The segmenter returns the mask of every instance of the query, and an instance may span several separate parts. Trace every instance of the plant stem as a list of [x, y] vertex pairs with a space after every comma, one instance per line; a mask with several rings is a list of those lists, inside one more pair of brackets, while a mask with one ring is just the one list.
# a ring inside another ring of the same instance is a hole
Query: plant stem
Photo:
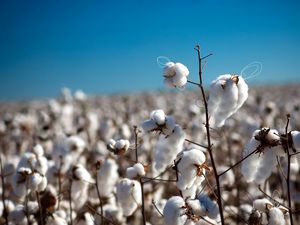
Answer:
[[8, 223], [8, 215], [6, 206], [5, 201], [5, 186], [4, 173], [2, 161], [2, 156], [0, 153], [0, 164], [1, 174], [2, 190], [2, 194], [3, 210], [3, 215], [5, 220], [5, 224], [7, 225]]
[[36, 191], [36, 196], [38, 204], [39, 210], [40, 223], [39, 224], [43, 225], [44, 224], [43, 221], [44, 223], [43, 218], [43, 211], [41, 205], [41, 201], [40, 200], [38, 191]]
[[[288, 163], [287, 174], [286, 178], [287, 188], [288, 206], [290, 222], [290, 225], [293, 225], [293, 213], [291, 207], [292, 207], [291, 203], [291, 199], [290, 182], [290, 172], [291, 156], [289, 150], [289, 144], [285, 145], [284, 145], [286, 149], [285, 149], [286, 151]], [[290, 139], [289, 141], [288, 128], [290, 119], [290, 115], [287, 115], [287, 121], [285, 129], [285, 136], [287, 140], [287, 143], [289, 143]]]
[[73, 225], [72, 214], [73, 214], [72, 203], [72, 178], [70, 178], [69, 181], [69, 186], [70, 184], [69, 191], [69, 203], [70, 215], [69, 219], [70, 217], [70, 225]]
[[96, 177], [95, 175], [96, 183], [96, 188], [99, 201], [100, 205], [101, 215], [101, 220], [100, 224], [102, 225], [104, 220], [103, 219], [103, 205], [100, 192], [99, 188], [98, 179], [98, 175], [97, 177], [98, 171], [100, 168], [99, 169], [96, 163]]
[[[141, 178], [140, 176], [139, 181], [141, 187], [142, 203], [141, 209], [142, 211], [143, 225], [146, 225], [145, 207], [144, 194], [144, 183], [142, 179], [142, 176]], [[138, 131], [137, 126], [134, 126], [135, 142], [135, 158], [137, 164], [138, 162]]]
[[202, 73], [202, 60], [200, 51], [200, 47], [198, 44], [195, 49], [197, 51], [199, 67], [199, 85], [203, 99], [204, 103], [205, 110], [206, 124], [205, 124], [207, 136], [208, 148], [207, 148], [211, 161], [215, 178], [217, 187], [217, 192], [218, 198], [217, 200], [219, 208], [221, 223], [223, 225], [225, 225], [225, 222], [223, 212], [222, 200], [220, 187], [219, 176], [218, 177], [215, 161], [212, 152], [212, 148], [210, 134], [209, 121], [208, 106], [204, 88], [203, 84]]

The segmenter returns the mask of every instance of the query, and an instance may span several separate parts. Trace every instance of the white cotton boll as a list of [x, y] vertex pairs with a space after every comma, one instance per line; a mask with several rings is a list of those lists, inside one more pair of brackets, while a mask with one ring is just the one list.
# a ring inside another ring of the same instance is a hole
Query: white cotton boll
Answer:
[[37, 191], [40, 192], [44, 191], [46, 189], [48, 182], [46, 176], [42, 176], [42, 181], [39, 183]]
[[150, 119], [151, 120], [147, 120], [142, 123], [142, 125], [141, 125], [143, 130], [147, 132], [149, 132], [155, 130], [157, 127], [157, 125], [154, 120]]
[[168, 200], [164, 208], [163, 213], [164, 224], [167, 225], [182, 225], [186, 222], [187, 218], [187, 215], [185, 215], [186, 209], [185, 203], [183, 199], [181, 197], [177, 196], [174, 196], [169, 199]]
[[228, 118], [238, 110], [244, 103], [248, 96], [248, 87], [243, 78], [239, 76], [233, 76], [229, 74], [225, 74], [218, 77], [211, 83], [209, 91], [208, 108], [211, 119], [211, 125], [214, 126], [219, 127], [223, 126], [227, 118]]
[[83, 182], [92, 183], [94, 182], [90, 174], [82, 165], [78, 164], [74, 167], [73, 172], [73, 176], [75, 179], [83, 181]]
[[67, 144], [69, 148], [70, 151], [74, 151], [78, 153], [82, 153], [84, 150], [86, 146], [85, 142], [81, 137], [77, 136], [72, 136], [67, 139]]
[[87, 213], [84, 213], [83, 218], [79, 220], [76, 224], [77, 225], [92, 225], [96, 224], [94, 222], [94, 218], [89, 212], [85, 212]]
[[[300, 152], [300, 132], [296, 131], [291, 131], [292, 140], [293, 142], [293, 146], [294, 150], [297, 150], [295, 151]], [[300, 163], [300, 154], [296, 154], [295, 156], [297, 159], [299, 165]], [[291, 151], [293, 151], [292, 149]]]
[[192, 208], [193, 212], [196, 216], [205, 216], [206, 214], [206, 209], [203, 204], [200, 204], [200, 201], [197, 199], [188, 199], [187, 201], [187, 205], [188, 205]]
[[173, 86], [178, 87], [183, 87], [187, 82], [187, 77], [183, 76], [180, 76], [176, 74], [173, 78], [172, 76], [172, 80]]
[[263, 184], [265, 181], [271, 174], [277, 163], [276, 154], [276, 152], [271, 149], [266, 149], [264, 153], [259, 156], [260, 155], [256, 155], [261, 158], [260, 163], [257, 169], [257, 172], [254, 179], [257, 184]]
[[[7, 212], [8, 213], [9, 213], [14, 210], [15, 206], [13, 202], [10, 200], [5, 200], [5, 205]], [[0, 205], [0, 217], [3, 216], [4, 208], [3, 201]]]
[[181, 63], [180, 64], [179, 62], [175, 64], [175, 70], [176, 74], [187, 77], [189, 75], [189, 71], [187, 67]]
[[162, 131], [165, 135], [169, 135], [173, 132], [176, 125], [175, 120], [172, 116], [167, 116], [166, 118], [166, 122], [164, 127], [163, 127]]
[[218, 206], [216, 202], [211, 200], [206, 194], [200, 194], [198, 197], [199, 200], [201, 205], [206, 208], [207, 216], [213, 219], [216, 219], [219, 215], [219, 210]]
[[38, 157], [40, 157], [44, 155], [44, 151], [43, 147], [39, 144], [38, 144], [34, 146], [33, 150], [34, 154]]
[[168, 136], [167, 137], [163, 136], [160, 136], [155, 148], [154, 162], [154, 166], [155, 170], [159, 173], [163, 172], [167, 167], [169, 165], [171, 165], [176, 158], [177, 154], [181, 151], [182, 151], [185, 138], [185, 134], [182, 129], [179, 125], [176, 125], [173, 132]]
[[135, 165], [134, 163], [134, 166], [127, 168], [126, 173], [126, 177], [130, 178], [131, 179], [142, 176], [146, 175], [144, 166], [140, 163], [136, 163]]
[[[121, 209], [114, 204], [116, 203], [111, 203], [109, 204], [105, 204], [103, 207], [104, 216], [107, 218], [112, 220], [118, 222], [118, 224], [125, 224], [124, 217]], [[101, 217], [99, 215], [95, 215], [95, 221], [99, 221], [100, 222], [95, 224], [100, 225]], [[99, 212], [101, 212], [101, 209], [96, 210]]]
[[120, 205], [122, 209], [125, 216], [131, 216], [141, 203], [141, 187], [139, 182], [125, 178], [118, 183], [117, 188], [117, 196], [118, 202]]
[[176, 72], [175, 71], [175, 63], [173, 62], [168, 62], [167, 64], [166, 62], [163, 73], [165, 77], [170, 77], [174, 76]]
[[115, 185], [119, 178], [118, 170], [118, 166], [115, 160], [109, 158], [104, 161], [97, 173], [98, 184], [101, 189], [101, 196], [106, 197], [108, 197], [113, 191]]
[[24, 206], [22, 205], [16, 205], [15, 209], [9, 213], [8, 218], [9, 221], [13, 224], [27, 224], [26, 222], [26, 218]]
[[201, 168], [202, 164], [205, 162], [206, 158], [204, 154], [201, 150], [197, 149], [193, 149], [189, 150], [182, 153], [182, 156], [177, 166], [179, 174], [179, 175], [177, 183], [177, 187], [181, 190], [189, 189], [193, 185], [195, 181], [198, 176], [202, 176], [202, 174], [197, 174], [199, 173], [197, 172], [202, 173]]
[[27, 189], [26, 191], [26, 181], [28, 178], [28, 177], [32, 172], [30, 169], [21, 167], [23, 168], [18, 169], [16, 173], [13, 177], [12, 184], [13, 190], [15, 195], [20, 198], [26, 195], [28, 191]]
[[253, 204], [253, 208], [254, 208], [260, 211], [261, 212], [268, 212], [269, 209], [273, 207], [273, 205], [268, 199], [264, 198], [262, 199], [258, 199], [254, 200]]
[[58, 214], [57, 216], [57, 213], [53, 213], [55, 214], [52, 214], [52, 216], [49, 216], [47, 220], [46, 225], [66, 225], [68, 224], [66, 220], [62, 217], [61, 218]]
[[166, 116], [163, 110], [159, 109], [158, 110], [152, 111], [150, 116], [151, 118], [151, 119], [155, 121], [157, 125], [164, 125], [166, 121]]
[[269, 225], [283, 225], [287, 224], [285, 222], [284, 216], [282, 212], [279, 208], [275, 207], [274, 207], [269, 210]]
[[29, 190], [34, 192], [38, 190], [38, 187], [39, 185], [43, 180], [42, 176], [38, 173], [34, 173], [32, 174], [28, 177], [27, 182], [28, 188]]
[[75, 100], [80, 101], [78, 102], [83, 102], [87, 100], [87, 95], [81, 90], [77, 90], [74, 94]]

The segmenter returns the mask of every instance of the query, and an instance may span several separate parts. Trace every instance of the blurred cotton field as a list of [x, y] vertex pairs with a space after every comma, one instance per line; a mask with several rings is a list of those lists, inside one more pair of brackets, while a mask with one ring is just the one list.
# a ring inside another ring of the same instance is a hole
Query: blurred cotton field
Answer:
[[[28, 224], [61, 225], [65, 224], [92, 225], [109, 224], [128, 225], [143, 224], [143, 217], [147, 225], [220, 224], [220, 218], [216, 192], [216, 185], [208, 152], [205, 125], [205, 111], [199, 90], [182, 90], [166, 93], [143, 93], [136, 95], [118, 95], [91, 97], [78, 90], [73, 95], [69, 89], [63, 89], [61, 95], [55, 99], [39, 101], [17, 102], [1, 102], [0, 107], [0, 139], [2, 170], [0, 214], [0, 224]], [[249, 97], [238, 94], [237, 105], [233, 108], [217, 95], [212, 95], [208, 103], [215, 100], [210, 108], [212, 124], [210, 131], [216, 166], [219, 174], [225, 224], [290, 224], [285, 177], [288, 169], [288, 162], [281, 144], [275, 141], [285, 132], [286, 114], [290, 114], [289, 130], [295, 131], [291, 135], [294, 141], [295, 151], [299, 151], [300, 109], [300, 85], [257, 87], [249, 87]], [[300, 224], [300, 154], [295, 154], [290, 159], [290, 190], [293, 215], [295, 224]], [[170, 86], [180, 87], [186, 83], [188, 71], [181, 63], [173, 72], [171, 63], [165, 72], [165, 81]], [[233, 168], [229, 168], [259, 146], [260, 150]], [[232, 78], [232, 86], [238, 83]], [[179, 72], [182, 66], [185, 73]], [[212, 118], [217, 115], [223, 118]]]

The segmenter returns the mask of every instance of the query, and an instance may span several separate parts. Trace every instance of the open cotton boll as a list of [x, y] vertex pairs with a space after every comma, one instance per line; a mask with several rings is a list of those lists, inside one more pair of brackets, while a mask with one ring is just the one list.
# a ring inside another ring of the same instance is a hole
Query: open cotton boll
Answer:
[[114, 159], [107, 158], [104, 162], [100, 164], [100, 168], [97, 172], [97, 176], [98, 182], [99, 187], [101, 187], [101, 196], [106, 197], [110, 196], [114, 189], [115, 185], [117, 182], [119, 178], [118, 170], [118, 166]]
[[117, 185], [117, 196], [118, 202], [120, 205], [122, 209], [125, 216], [131, 216], [141, 203], [141, 187], [139, 182], [125, 178], [124, 177]]
[[203, 175], [203, 169], [206, 167], [203, 167], [204, 161], [205, 163], [206, 158], [204, 154], [201, 150], [197, 149], [193, 149], [189, 150], [182, 153], [182, 156], [177, 166], [177, 167], [179, 174], [177, 183], [177, 187], [181, 190], [189, 189], [194, 183], [197, 177]]
[[27, 180], [28, 189], [33, 192], [38, 191], [43, 191], [46, 187], [47, 183], [47, 179], [39, 174], [40, 173], [34, 173], [30, 175], [29, 176]]
[[260, 211], [261, 212], [268, 212], [269, 209], [273, 207], [273, 205], [268, 199], [264, 198], [262, 199], [258, 199], [254, 200], [253, 204], [253, 208], [254, 208]]
[[66, 220], [58, 215], [59, 214], [55, 213], [53, 214], [51, 215], [53, 216], [49, 216], [47, 220], [46, 225], [66, 225], [68, 224]]
[[223, 126], [227, 118], [228, 118], [238, 110], [243, 104], [246, 100], [248, 96], [248, 87], [244, 80], [241, 76], [227, 74], [221, 75], [211, 83], [209, 91], [208, 108], [209, 114], [211, 118], [211, 125], [214, 126], [219, 127]]
[[200, 201], [197, 199], [187, 199], [186, 204], [187, 202], [187, 204], [192, 210], [194, 215], [199, 216], [205, 216], [206, 214], [206, 206], [205, 208], [203, 204], [200, 204]]
[[216, 219], [219, 215], [219, 209], [218, 204], [214, 201], [213, 201], [205, 194], [200, 194], [198, 197], [199, 202], [200, 200], [200, 205], [206, 209], [207, 216], [213, 219]]
[[157, 125], [164, 125], [166, 121], [166, 116], [163, 110], [159, 109], [158, 110], [152, 111], [150, 116], [152, 120], [154, 120]]
[[179, 125], [176, 125], [173, 132], [168, 136], [167, 137], [163, 136], [160, 136], [155, 148], [154, 159], [154, 163], [153, 163], [155, 170], [159, 173], [163, 172], [167, 167], [169, 165], [171, 165], [176, 158], [177, 154], [181, 151], [182, 151], [185, 137], [185, 134], [182, 129]]
[[189, 71], [187, 67], [181, 63], [177, 63], [169, 62], [165, 65], [163, 73], [165, 78], [164, 81], [167, 86], [172, 87], [180, 87], [184, 86], [187, 82], [187, 76], [189, 75]]
[[81, 153], [83, 152], [86, 146], [86, 143], [85, 142], [81, 137], [77, 136], [72, 136], [67, 139], [67, 143], [70, 151], [72, 152], [74, 151], [80, 154]]
[[274, 207], [269, 210], [269, 221], [268, 225], [284, 225], [286, 224], [285, 221], [283, 212], [278, 208], [276, 207]]
[[26, 187], [26, 183], [28, 178], [32, 172], [30, 169], [21, 167], [17, 170], [13, 177], [12, 184], [13, 190], [15, 195], [20, 198], [24, 197], [27, 193], [28, 191]]
[[167, 201], [165, 206], [163, 210], [163, 214], [164, 224], [167, 225], [184, 225], [187, 219], [187, 215], [185, 215], [186, 211], [186, 207], [185, 202], [181, 197], [177, 196], [173, 196]]
[[138, 177], [144, 176], [146, 174], [144, 166], [140, 163], [136, 163], [135, 165], [134, 163], [134, 166], [127, 168], [126, 172], [126, 176], [131, 179]]
[[81, 90], [77, 90], [74, 94], [75, 101], [76, 100], [80, 102], [83, 102], [87, 100], [87, 95]]
[[253, 136], [249, 142], [246, 145], [243, 151], [243, 158], [247, 157], [250, 153], [256, 152], [250, 156], [242, 162], [241, 171], [247, 181], [250, 182], [254, 181], [259, 184], [263, 183], [267, 178], [271, 175], [272, 171], [276, 165], [276, 156], [282, 156], [282, 152], [281, 148], [277, 147], [280, 139], [277, 131], [272, 129], [264, 128], [263, 129], [254, 131]]
[[298, 131], [291, 131], [291, 134], [293, 142], [293, 147], [294, 147], [296, 151], [300, 151], [300, 132]]

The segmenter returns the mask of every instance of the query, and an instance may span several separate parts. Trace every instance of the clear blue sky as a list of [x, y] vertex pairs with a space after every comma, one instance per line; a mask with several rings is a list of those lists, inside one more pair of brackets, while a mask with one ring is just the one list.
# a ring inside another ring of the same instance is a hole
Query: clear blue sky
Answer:
[[156, 62], [157, 56], [167, 56], [173, 60], [182, 62], [190, 68], [190, 80], [197, 80], [197, 68], [196, 53], [192, 48], [199, 42], [203, 49], [203, 54], [214, 52], [206, 67], [204, 80], [207, 84], [217, 75], [225, 73], [239, 73], [244, 66], [253, 61], [260, 61], [264, 68], [259, 77], [251, 80], [252, 83], [259, 83], [300, 81], [299, 71], [300, 67], [300, 1], [237, 1], [214, 0], [168, 1], [143, 0], [129, 1], [89, 1], [25, 0], [1, 0], [0, 8], [0, 99], [23, 99], [56, 96], [61, 87], [67, 86], [74, 90], [79, 88], [90, 94], [122, 92], [159, 89], [163, 87], [161, 71]]

